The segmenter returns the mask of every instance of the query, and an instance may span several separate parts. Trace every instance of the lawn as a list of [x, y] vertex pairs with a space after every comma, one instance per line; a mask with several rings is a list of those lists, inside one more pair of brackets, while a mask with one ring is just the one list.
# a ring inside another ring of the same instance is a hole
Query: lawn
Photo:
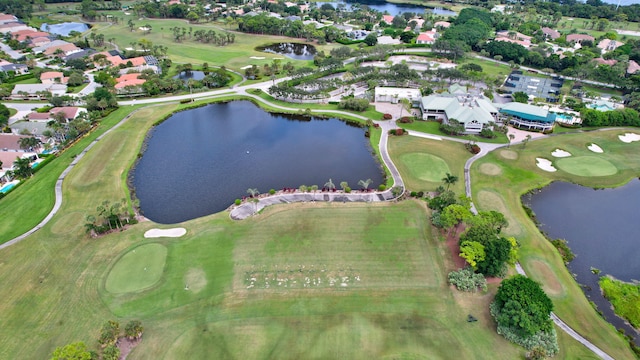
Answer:
[[[278, 36], [251, 34], [235, 32], [235, 43], [222, 47], [211, 44], [198, 43], [189, 36], [183, 41], [179, 43], [174, 42], [171, 27], [185, 27], [188, 31], [207, 30], [213, 30], [219, 34], [236, 29], [220, 23], [208, 23], [190, 24], [180, 19], [145, 19], [141, 21], [133, 15], [127, 16], [120, 12], [118, 17], [123, 19], [119, 23], [109, 26], [105, 23], [95, 23], [92, 31], [104, 34], [106, 39], [116, 38], [115, 43], [122, 49], [131, 47], [131, 43], [137, 42], [142, 38], [149, 40], [155, 45], [163, 45], [168, 47], [167, 55], [171, 58], [174, 63], [185, 63], [200, 64], [206, 62], [211, 65], [222, 66], [241, 72], [241, 68], [248, 65], [256, 65], [260, 67], [270, 63], [276, 58], [281, 58], [283, 63], [290, 61], [294, 63], [308, 64], [308, 61], [291, 60], [281, 55], [267, 53], [255, 50], [256, 47], [272, 43], [285, 42], [293, 42], [305, 43], [304, 39], [296, 39]], [[320, 45], [314, 44], [318, 51], [324, 51], [328, 53], [330, 49], [340, 44]], [[152, 25], [152, 30], [149, 34], [137, 29], [146, 24]], [[130, 30], [127, 23], [131, 18], [136, 25], [134, 32]], [[251, 59], [252, 56], [257, 57], [264, 57], [264, 59]]]
[[483, 59], [479, 59], [469, 55], [463, 59], [458, 63], [463, 64], [475, 64], [481, 66], [483, 70], [483, 74], [495, 77], [499, 77], [502, 81], [510, 74], [512, 70], [509, 66], [490, 61]]
[[[435, 121], [427, 121], [417, 120], [411, 123], [403, 123], [397, 122], [398, 126], [408, 130], [413, 130], [425, 133], [432, 134], [440, 136], [456, 137], [456, 136], [451, 136], [444, 133], [439, 129], [440, 123]], [[472, 141], [492, 143], [508, 143], [509, 141], [506, 135], [501, 133], [495, 133], [497, 134], [496, 138], [491, 139], [483, 138], [479, 136], [471, 135], [467, 135], [457, 136], [458, 138]]]
[[464, 193], [464, 162], [473, 155], [467, 151], [461, 143], [446, 141], [440, 141], [408, 136], [391, 137], [388, 146], [390, 155], [401, 174], [406, 187], [410, 191], [433, 191], [439, 186], [443, 185], [442, 178], [444, 178], [447, 172], [458, 177], [459, 181], [450, 188], [458, 193]]
[[[612, 187], [622, 185], [640, 173], [640, 143], [624, 144], [616, 136], [629, 131], [618, 130], [572, 134], [565, 134], [541, 140], [532, 141], [523, 149], [521, 145], [513, 146], [509, 149], [499, 149], [478, 160], [472, 167], [473, 193], [476, 206], [483, 210], [495, 209], [506, 212], [510, 226], [504, 231], [508, 234], [516, 236], [522, 245], [521, 254], [521, 263], [530, 276], [541, 283], [554, 302], [555, 310], [559, 317], [581, 334], [615, 358], [633, 358], [628, 347], [612, 326], [600, 317], [593, 309], [577, 284], [565, 267], [556, 250], [541, 234], [522, 209], [520, 196], [531, 189], [539, 188], [555, 180], [573, 182], [592, 187]], [[562, 169], [567, 167], [550, 155], [556, 149], [562, 149], [574, 155], [568, 159], [586, 157], [598, 157], [598, 163], [581, 161], [568, 167], [570, 171], [580, 170], [593, 172], [602, 171], [605, 162], [614, 166], [617, 171], [614, 175], [593, 177], [574, 175]], [[550, 173], [540, 170], [535, 164], [535, 157], [544, 157], [560, 164], [556, 173]], [[592, 143], [598, 144], [605, 152], [598, 154], [591, 152], [586, 147]]]

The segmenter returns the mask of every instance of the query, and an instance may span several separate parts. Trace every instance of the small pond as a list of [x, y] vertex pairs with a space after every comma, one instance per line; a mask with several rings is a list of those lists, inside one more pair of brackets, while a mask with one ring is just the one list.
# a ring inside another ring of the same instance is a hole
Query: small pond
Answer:
[[322, 6], [322, 4], [330, 4], [335, 8], [337, 8], [339, 4], [345, 4], [347, 9], [351, 9], [351, 6], [355, 3], [368, 6], [370, 8], [383, 13], [387, 13], [394, 16], [400, 14], [408, 12], [415, 13], [419, 15], [424, 13], [425, 11], [431, 11], [434, 15], [449, 16], [456, 16], [458, 13], [442, 8], [434, 8], [408, 4], [392, 3], [381, 0], [360, 0], [354, 1], [348, 0], [345, 2], [340, 1], [334, 2], [316, 2], [318, 8]]
[[201, 80], [205, 77], [205, 73], [202, 71], [190, 71], [188, 72], [184, 71], [179, 74], [174, 76], [173, 78], [175, 79], [179, 79], [185, 81], [185, 82], [191, 79], [196, 80]]
[[223, 211], [237, 199], [247, 195], [247, 189], [256, 188], [264, 194], [270, 189], [297, 188], [301, 185], [317, 185], [321, 188], [331, 178], [336, 185], [345, 180], [355, 189], [359, 180], [372, 178], [371, 188], [384, 182], [382, 168], [374, 157], [363, 128], [351, 126], [337, 119], [324, 119], [267, 113], [247, 100], [227, 103], [216, 104], [177, 113], [153, 129], [148, 138], [144, 154], [132, 172], [132, 184], [144, 215], [153, 221], [167, 224], [180, 222]]
[[[541, 230], [546, 232], [551, 239], [559, 238], [567, 240], [569, 246], [576, 257], [569, 265], [570, 271], [577, 275], [576, 280], [582, 284], [586, 294], [604, 314], [606, 319], [617, 328], [625, 328], [628, 334], [634, 334], [638, 343], [638, 335], [612, 312], [610, 303], [601, 295], [598, 283], [599, 276], [610, 275], [623, 281], [640, 280], [640, 222], [637, 217], [640, 212], [640, 180], [636, 179], [624, 186], [612, 189], [597, 190], [568, 183], [555, 182], [531, 196], [527, 195], [523, 198], [523, 202], [531, 207], [539, 221]], [[591, 267], [601, 270], [600, 275], [592, 274]]]
[[297, 43], [277, 43], [267, 46], [263, 47], [259, 47], [255, 50], [271, 53], [283, 55], [291, 59], [298, 60], [312, 60], [316, 54], [316, 48], [312, 45]]
[[66, 23], [55, 24], [51, 24], [43, 23], [40, 28], [41, 31], [45, 31], [54, 34], [62, 36], [68, 36], [72, 31], [76, 31], [80, 33], [87, 31], [90, 28], [88, 24], [73, 22], [64, 22]]

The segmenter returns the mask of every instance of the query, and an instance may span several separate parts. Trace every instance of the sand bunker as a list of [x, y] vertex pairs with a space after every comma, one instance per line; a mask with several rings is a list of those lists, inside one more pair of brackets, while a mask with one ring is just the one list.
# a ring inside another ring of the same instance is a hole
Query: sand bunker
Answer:
[[511, 160], [514, 160], [518, 158], [518, 153], [514, 151], [510, 150], [504, 150], [500, 151], [500, 154], [503, 158]]
[[252, 59], [261, 60], [265, 59], [265, 57], [253, 56], [249, 57]]
[[603, 149], [596, 144], [593, 144], [592, 142], [592, 144], [588, 146], [588, 149], [593, 152], [598, 153], [603, 153]]
[[253, 67], [253, 65], [249, 65], [241, 67], [242, 70], [245, 70]]
[[625, 143], [630, 143], [636, 141], [640, 141], [640, 135], [633, 133], [625, 133], [624, 135], [620, 135], [618, 136], [621, 141]]
[[564, 150], [558, 149], [556, 149], [550, 154], [554, 157], [560, 158], [573, 156], [572, 155], [572, 154]]
[[170, 229], [151, 229], [145, 232], [144, 237], [147, 238], [170, 237], [180, 237], [186, 234], [186, 229], [184, 228], [174, 228]]
[[551, 161], [547, 159], [543, 158], [536, 158], [537, 163], [536, 164], [539, 168], [545, 171], [550, 172], [554, 172], [558, 170], [553, 166]]

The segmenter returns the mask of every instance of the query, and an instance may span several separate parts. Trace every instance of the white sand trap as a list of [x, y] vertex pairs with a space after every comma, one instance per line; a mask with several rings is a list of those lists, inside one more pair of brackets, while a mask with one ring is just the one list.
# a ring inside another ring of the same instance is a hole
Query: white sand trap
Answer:
[[240, 68], [243, 70], [245, 70], [253, 67], [253, 65], [248, 65]]
[[249, 57], [252, 59], [261, 60], [265, 59], [265, 57], [253, 56]]
[[180, 237], [186, 234], [186, 229], [184, 228], [174, 228], [170, 229], [151, 229], [145, 232], [144, 237], [147, 238], [171, 237]]
[[621, 141], [625, 143], [630, 143], [636, 141], [640, 141], [640, 135], [633, 133], [625, 133], [624, 135], [620, 135], [618, 136]]
[[604, 152], [603, 149], [596, 144], [593, 144], [592, 142], [592, 144], [588, 146], [588, 149], [593, 152], [598, 153], [602, 153]]
[[572, 154], [564, 150], [560, 149], [556, 149], [550, 154], [554, 157], [561, 158], [568, 157], [572, 156]]
[[558, 170], [553, 166], [551, 161], [547, 159], [543, 158], [536, 158], [537, 163], [536, 164], [539, 168], [545, 171], [550, 172], [554, 172]]

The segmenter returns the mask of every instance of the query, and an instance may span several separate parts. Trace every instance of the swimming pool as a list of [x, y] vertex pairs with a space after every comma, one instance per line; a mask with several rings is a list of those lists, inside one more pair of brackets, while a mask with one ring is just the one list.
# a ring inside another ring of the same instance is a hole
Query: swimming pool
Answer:
[[39, 159], [37, 160], [31, 165], [32, 169], [35, 169], [43, 160], [44, 159]]
[[560, 113], [561, 114], [556, 114], [556, 121], [563, 122], [572, 122], [573, 120], [573, 116], [571, 115]]
[[15, 180], [6, 184], [1, 188], [0, 189], [0, 193], [6, 193], [13, 189], [19, 182], [20, 181]]
[[615, 107], [612, 106], [607, 104], [599, 104], [593, 103], [586, 106], [589, 108], [600, 111], [610, 111], [615, 110]]

